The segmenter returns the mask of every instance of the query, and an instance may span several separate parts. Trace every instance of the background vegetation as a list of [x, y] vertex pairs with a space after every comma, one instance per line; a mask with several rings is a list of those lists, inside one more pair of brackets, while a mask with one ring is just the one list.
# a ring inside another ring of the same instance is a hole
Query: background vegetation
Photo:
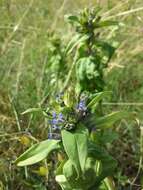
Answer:
[[[31, 141], [36, 141], [47, 138], [47, 125], [41, 115], [22, 116], [21, 113], [29, 107], [35, 107], [39, 105], [51, 91], [52, 87], [51, 75], [54, 81], [55, 76], [53, 76], [54, 70], [49, 70], [50, 55], [52, 51], [51, 42], [58, 42], [56, 45], [61, 52], [69, 38], [74, 34], [74, 30], [64, 20], [64, 14], [75, 13], [85, 7], [101, 6], [101, 15], [105, 18], [109, 17], [120, 22], [120, 25], [109, 32], [107, 29], [103, 34], [108, 40], [112, 35], [118, 46], [115, 55], [111, 62], [105, 77], [107, 90], [113, 91], [113, 96], [107, 101], [115, 104], [109, 104], [104, 101], [106, 111], [123, 109], [136, 112], [137, 118], [137, 122], [126, 120], [123, 119], [118, 125], [116, 129], [118, 132], [118, 139], [115, 133], [114, 143], [108, 147], [110, 152], [118, 160], [119, 166], [115, 178], [119, 189], [141, 189], [142, 181], [142, 147], [141, 128], [143, 116], [142, 111], [143, 105], [142, 101], [143, 91], [143, 56], [142, 52], [143, 34], [143, 7], [143, 0], [126, 0], [122, 1], [114, 0], [93, 0], [89, 1], [85, 0], [76, 1], [72, 0], [48, 0], [50, 1], [42, 0], [0, 0], [0, 95], [0, 190], [27, 189], [57, 189], [54, 185], [50, 186], [49, 177], [50, 172], [44, 162], [25, 169], [17, 167], [11, 162], [30, 145]], [[52, 32], [56, 34], [52, 37]], [[51, 86], [49, 84], [50, 80]]]

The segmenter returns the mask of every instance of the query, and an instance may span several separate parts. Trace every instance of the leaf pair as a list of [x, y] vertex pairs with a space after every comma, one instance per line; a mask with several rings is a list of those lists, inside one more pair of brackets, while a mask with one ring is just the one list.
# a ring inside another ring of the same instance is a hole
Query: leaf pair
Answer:
[[78, 133], [71, 133], [65, 130], [63, 130], [62, 133], [62, 137], [64, 148], [68, 156], [69, 160], [71, 160], [71, 161], [75, 168], [77, 172], [78, 176], [84, 171], [85, 164], [87, 156], [87, 136], [86, 134]]

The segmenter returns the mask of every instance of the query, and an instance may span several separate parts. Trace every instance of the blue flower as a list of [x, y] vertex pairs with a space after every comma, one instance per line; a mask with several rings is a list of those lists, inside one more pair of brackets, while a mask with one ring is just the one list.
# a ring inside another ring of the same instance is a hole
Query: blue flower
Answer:
[[53, 120], [52, 118], [51, 124], [53, 125], [57, 125], [58, 124], [58, 120], [54, 118]]
[[56, 118], [57, 115], [55, 111], [54, 110], [52, 114], [53, 118]]
[[78, 111], [83, 111], [84, 113], [87, 109], [86, 105], [85, 100], [80, 100], [79, 104], [77, 106]]
[[58, 117], [58, 121], [61, 122], [65, 121], [64, 120], [63, 114], [61, 113], [59, 113]]
[[55, 118], [54, 117], [51, 121], [51, 126], [53, 130], [55, 130], [59, 128], [57, 125], [58, 125], [58, 120]]
[[52, 115], [52, 119], [50, 123], [51, 123], [51, 126], [53, 130], [61, 129], [60, 128], [59, 124], [60, 126], [62, 123], [63, 121], [64, 123], [64, 118], [62, 113], [59, 113], [57, 116], [56, 112], [53, 112]]

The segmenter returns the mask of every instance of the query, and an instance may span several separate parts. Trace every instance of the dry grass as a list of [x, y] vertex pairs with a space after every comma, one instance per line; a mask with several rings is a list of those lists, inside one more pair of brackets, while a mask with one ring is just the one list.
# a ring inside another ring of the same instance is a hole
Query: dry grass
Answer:
[[[25, 176], [25, 170], [19, 169], [12, 165], [12, 161], [26, 146], [20, 140], [23, 133], [28, 127], [32, 132], [26, 136], [29, 139], [42, 139], [46, 138], [46, 130], [44, 121], [40, 117], [35, 118], [34, 116], [28, 117], [22, 117], [19, 113], [30, 107], [36, 107], [43, 98], [43, 94], [48, 93], [46, 91], [48, 84], [41, 82], [44, 80], [43, 71], [48, 61], [48, 48], [47, 44], [49, 31], [54, 31], [66, 41], [72, 35], [73, 31], [64, 21], [64, 15], [72, 12], [76, 12], [80, 9], [88, 6], [91, 7], [99, 5], [103, 8], [101, 11], [104, 18], [112, 18], [117, 20], [122, 23], [118, 28], [110, 33], [106, 33], [107, 37], [114, 35], [119, 44], [115, 57], [112, 61], [107, 78], [108, 82], [108, 89], [113, 90], [114, 97], [112, 101], [133, 102], [142, 102], [143, 90], [143, 58], [142, 54], [143, 34], [143, 0], [127, 0], [123, 1], [113, 0], [82, 0], [78, 1], [72, 0], [30, 0], [1, 0], [0, 3], [0, 86], [0, 167], [0, 190], [35, 189], [34, 182], [39, 184], [44, 181], [44, 177], [38, 177], [29, 170], [27, 175], [34, 176], [29, 179], [32, 181], [26, 181]], [[142, 109], [135, 105], [131, 108], [127, 106], [127, 109], [138, 111], [139, 117], [142, 123], [143, 116]], [[134, 163], [138, 169], [139, 154], [135, 159]]]

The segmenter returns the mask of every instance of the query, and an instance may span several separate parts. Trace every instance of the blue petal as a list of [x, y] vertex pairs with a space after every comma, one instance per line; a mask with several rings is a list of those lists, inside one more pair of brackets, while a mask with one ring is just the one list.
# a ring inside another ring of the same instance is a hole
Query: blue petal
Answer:
[[54, 119], [55, 118], [56, 118], [57, 115], [56, 112], [53, 111], [52, 115]]
[[51, 122], [51, 124], [55, 125], [58, 124], [58, 120], [57, 119], [53, 119]]

